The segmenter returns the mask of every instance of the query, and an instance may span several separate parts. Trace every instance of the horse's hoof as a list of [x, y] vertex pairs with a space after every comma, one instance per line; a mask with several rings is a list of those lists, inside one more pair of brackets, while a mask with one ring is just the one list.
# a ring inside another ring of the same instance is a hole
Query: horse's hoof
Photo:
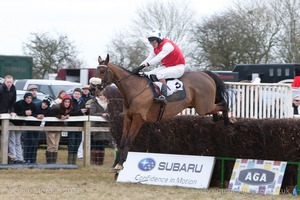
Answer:
[[118, 178], [119, 173], [115, 173], [114, 176], [114, 180], [117, 180]]
[[119, 164], [118, 164], [113, 168], [117, 171], [119, 171], [123, 169], [123, 166]]
[[233, 117], [231, 117], [230, 120], [231, 124], [233, 124], [237, 122], [237, 120]]
[[109, 172], [110, 173], [118, 173], [119, 171], [113, 168], [111, 168]]

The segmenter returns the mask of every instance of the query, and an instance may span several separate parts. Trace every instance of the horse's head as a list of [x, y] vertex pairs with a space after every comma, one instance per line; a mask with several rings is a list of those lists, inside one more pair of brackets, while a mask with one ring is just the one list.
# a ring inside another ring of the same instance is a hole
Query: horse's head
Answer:
[[107, 56], [105, 60], [102, 60], [101, 56], [98, 57], [98, 61], [99, 65], [98, 65], [96, 73], [96, 76], [102, 80], [101, 83], [102, 84], [97, 85], [98, 89], [103, 90], [106, 86], [111, 84], [113, 80], [113, 76], [112, 72], [109, 68], [108, 66], [109, 60], [109, 56], [107, 53]]

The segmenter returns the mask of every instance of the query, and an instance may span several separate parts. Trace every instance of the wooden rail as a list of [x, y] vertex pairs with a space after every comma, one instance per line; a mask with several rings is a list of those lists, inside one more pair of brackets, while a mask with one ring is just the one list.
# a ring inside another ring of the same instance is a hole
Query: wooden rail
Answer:
[[[16, 116], [14, 117], [9, 114], [0, 114], [0, 120], [2, 121], [1, 130], [1, 164], [8, 164], [8, 145], [9, 133], [11, 130], [15, 130], [28, 131], [26, 130], [35, 131], [62, 131], [60, 132], [67, 131], [65, 132], [72, 131], [83, 131], [84, 137], [83, 147], [84, 151], [83, 150], [84, 156], [84, 166], [90, 166], [90, 148], [91, 132], [97, 131], [106, 132], [110, 132], [110, 127], [91, 127], [91, 121], [104, 122], [109, 122], [105, 118], [98, 116], [77, 116], [71, 117], [66, 120], [61, 120], [54, 117], [45, 117], [42, 121], [34, 117], [26, 117]], [[10, 125], [9, 120], [13, 120], [39, 121], [50, 122], [83, 122], [83, 127], [63, 126], [18, 126]]]

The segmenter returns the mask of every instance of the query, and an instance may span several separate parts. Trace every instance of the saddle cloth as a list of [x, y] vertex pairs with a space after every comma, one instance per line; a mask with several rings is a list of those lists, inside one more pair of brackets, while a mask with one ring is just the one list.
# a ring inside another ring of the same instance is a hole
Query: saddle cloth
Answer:
[[[167, 92], [167, 96], [169, 96], [176, 92], [182, 91], [183, 89], [183, 85], [182, 81], [181, 81], [178, 79], [170, 79], [172, 80], [167, 80], [168, 91]], [[158, 81], [154, 82], [153, 82], [159, 89], [160, 91], [161, 89], [162, 83]]]

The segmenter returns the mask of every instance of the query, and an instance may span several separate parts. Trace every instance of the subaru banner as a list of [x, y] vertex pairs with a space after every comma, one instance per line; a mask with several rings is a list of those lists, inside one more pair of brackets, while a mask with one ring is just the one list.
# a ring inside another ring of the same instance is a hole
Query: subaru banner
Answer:
[[153, 185], [178, 186], [182, 187], [197, 188], [203, 188], [207, 189], [209, 186], [215, 162], [215, 157], [201, 156], [176, 155], [172, 154], [143, 153], [134, 152], [129, 152], [127, 160], [124, 164], [124, 169], [120, 171], [117, 181], [120, 182], [129, 182], [146, 184]]

